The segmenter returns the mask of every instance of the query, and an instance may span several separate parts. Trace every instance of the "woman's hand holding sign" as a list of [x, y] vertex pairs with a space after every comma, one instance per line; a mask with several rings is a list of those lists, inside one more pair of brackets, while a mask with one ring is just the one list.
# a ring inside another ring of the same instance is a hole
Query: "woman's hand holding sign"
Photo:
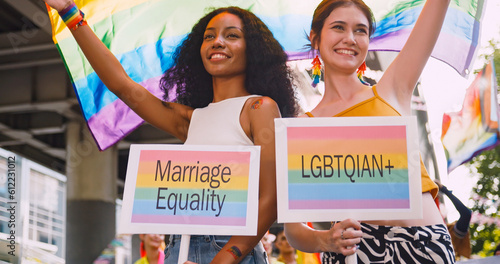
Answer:
[[[293, 239], [288, 239], [289, 243], [295, 248], [300, 247], [303, 252], [333, 252], [340, 253], [346, 256], [354, 254], [356, 252], [357, 248], [356, 244], [360, 243], [362, 235], [361, 226], [358, 221], [351, 219], [347, 219], [340, 222], [336, 222], [329, 230], [315, 230], [302, 223], [285, 223], [285, 228], [286, 236]], [[303, 229], [313, 230], [313, 232], [302, 232]], [[293, 234], [289, 236], [292, 232]]]
[[323, 243], [321, 244], [323, 252], [335, 252], [340, 253], [346, 256], [354, 254], [356, 252], [357, 248], [356, 244], [360, 243], [362, 235], [361, 227], [359, 222], [352, 219], [346, 219], [341, 222], [337, 222], [327, 231], [326, 236], [322, 236]]

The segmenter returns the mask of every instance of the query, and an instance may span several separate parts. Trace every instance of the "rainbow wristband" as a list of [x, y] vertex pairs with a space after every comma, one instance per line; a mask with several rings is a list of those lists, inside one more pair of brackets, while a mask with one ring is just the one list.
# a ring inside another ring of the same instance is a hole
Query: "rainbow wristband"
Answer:
[[80, 10], [78, 8], [75, 3], [72, 3], [72, 4], [60, 12], [59, 13], [59, 14], [63, 20], [67, 27], [73, 30], [77, 29], [78, 27], [82, 25], [86, 25], [86, 21], [84, 19], [84, 13]]

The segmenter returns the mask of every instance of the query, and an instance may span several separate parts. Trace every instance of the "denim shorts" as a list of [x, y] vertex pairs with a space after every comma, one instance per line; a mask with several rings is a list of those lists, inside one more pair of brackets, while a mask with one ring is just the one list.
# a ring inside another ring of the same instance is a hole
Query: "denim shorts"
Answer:
[[[232, 236], [195, 235], [191, 235], [189, 249], [188, 260], [200, 264], [209, 264], [216, 255]], [[178, 264], [179, 251], [181, 242], [181, 235], [171, 235], [169, 244], [165, 250], [165, 259], [164, 264]], [[245, 264], [268, 264], [267, 260], [267, 256], [261, 243], [259, 243], [248, 255], [244, 257], [240, 263]]]

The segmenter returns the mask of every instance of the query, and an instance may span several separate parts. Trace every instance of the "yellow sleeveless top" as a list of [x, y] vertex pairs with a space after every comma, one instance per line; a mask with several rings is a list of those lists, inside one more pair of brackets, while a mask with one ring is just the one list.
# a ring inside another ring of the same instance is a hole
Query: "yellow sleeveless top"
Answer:
[[[373, 86], [372, 91], [373, 89], [374, 96], [351, 107], [333, 116], [336, 117], [342, 117], [365, 116], [401, 116], [401, 114], [388, 103], [383, 99], [379, 96], [376, 90], [376, 86]], [[421, 165], [421, 172], [422, 192], [430, 192], [434, 198], [437, 197], [438, 191], [438, 187], [430, 177], [421, 159], [420, 163]], [[309, 111], [305, 114], [310, 117], [314, 117]]]

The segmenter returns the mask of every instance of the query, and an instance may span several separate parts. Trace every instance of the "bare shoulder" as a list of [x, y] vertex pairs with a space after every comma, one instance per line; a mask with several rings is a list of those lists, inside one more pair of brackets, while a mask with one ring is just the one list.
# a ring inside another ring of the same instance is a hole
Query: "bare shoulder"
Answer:
[[247, 101], [245, 105], [245, 110], [248, 111], [249, 115], [252, 116], [270, 116], [279, 117], [280, 115], [279, 109], [277, 103], [272, 99], [266, 96], [261, 96], [257, 97], [253, 97], [247, 100]]
[[274, 150], [275, 127], [274, 120], [281, 117], [279, 108], [276, 102], [272, 99], [263, 95], [262, 97], [255, 97], [251, 98], [246, 102], [248, 103], [246, 107], [249, 119], [249, 129], [251, 137], [255, 145], [258, 145], [262, 147], [261, 152], [262, 157], [274, 159], [274, 155], [273, 148]]
[[253, 109], [261, 109], [261, 107], [277, 107], [277, 104], [274, 100], [269, 97], [265, 96], [259, 96], [255, 97], [252, 97], [248, 99], [247, 104]]
[[259, 142], [259, 136], [263, 134], [258, 132], [260, 132], [264, 130], [269, 131], [274, 131], [274, 119], [281, 117], [279, 109], [277, 103], [272, 99], [268, 97], [264, 96], [258, 96], [256, 97], [252, 97], [247, 100], [242, 110], [240, 117], [240, 123], [243, 129], [250, 139], [255, 143]]

